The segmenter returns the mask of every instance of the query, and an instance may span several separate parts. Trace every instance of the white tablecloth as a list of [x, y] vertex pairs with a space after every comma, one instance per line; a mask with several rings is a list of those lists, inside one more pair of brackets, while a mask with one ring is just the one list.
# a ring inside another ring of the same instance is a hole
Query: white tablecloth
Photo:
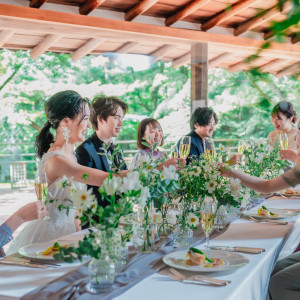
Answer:
[[[115, 299], [122, 300], [148, 300], [173, 299], [171, 300], [187, 299], [238, 300], [253, 300], [266, 299], [269, 277], [273, 267], [278, 258], [282, 258], [292, 253], [300, 242], [300, 215], [288, 219], [289, 224], [284, 226], [267, 223], [255, 223], [242, 219], [237, 221], [230, 225], [229, 229], [223, 234], [211, 241], [211, 245], [247, 246], [252, 247], [262, 247], [267, 251], [258, 255], [242, 254], [249, 258], [250, 263], [246, 266], [237, 270], [218, 274], [214, 277], [222, 279], [228, 279], [232, 281], [227, 287], [211, 287], [187, 284], [177, 282], [169, 278], [159, 274], [155, 274], [145, 279]], [[62, 268], [44, 270], [0, 265], [0, 299], [17, 299], [37, 287], [53, 280], [78, 266], [78, 264], [63, 264]], [[300, 209], [300, 199], [269, 200], [265, 200], [265, 205], [270, 208], [295, 208]]]

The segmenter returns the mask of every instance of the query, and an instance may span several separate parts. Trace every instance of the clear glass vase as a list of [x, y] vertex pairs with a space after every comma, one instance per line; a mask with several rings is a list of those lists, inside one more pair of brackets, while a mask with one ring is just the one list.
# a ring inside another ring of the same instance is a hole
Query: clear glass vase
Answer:
[[156, 243], [159, 239], [158, 230], [157, 224], [149, 224], [149, 225], [143, 228], [143, 242], [142, 249], [141, 247], [142, 252], [151, 252], [155, 251], [155, 241]]
[[189, 247], [190, 243], [191, 245], [193, 241], [193, 231], [187, 226], [178, 225], [175, 229], [172, 236], [173, 240], [173, 246], [182, 248]]
[[129, 256], [128, 245], [127, 247], [126, 243], [122, 243], [119, 247], [115, 248], [115, 253], [114, 257], [115, 267], [116, 274], [120, 273], [122, 270], [126, 265], [128, 261], [128, 254]]
[[87, 286], [87, 290], [93, 294], [104, 293], [110, 290], [112, 287], [114, 281], [115, 273], [115, 263], [107, 256], [108, 257], [97, 259], [93, 258], [89, 264], [88, 267], [89, 278], [89, 282]]

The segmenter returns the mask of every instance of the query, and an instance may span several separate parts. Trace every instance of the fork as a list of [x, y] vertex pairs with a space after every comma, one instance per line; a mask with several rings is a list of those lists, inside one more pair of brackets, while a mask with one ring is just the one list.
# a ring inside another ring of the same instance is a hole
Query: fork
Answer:
[[177, 277], [182, 281], [186, 280], [197, 281], [207, 283], [218, 286], [225, 286], [227, 285], [232, 282], [228, 280], [221, 280], [206, 276], [200, 275], [187, 276], [181, 273], [173, 268], [170, 268], [170, 272]]
[[261, 219], [259, 220], [251, 216], [248, 217], [255, 222], [259, 223], [260, 222], [265, 222], [277, 224], [282, 225], [286, 225], [289, 223], [285, 221], [281, 221], [269, 219]]

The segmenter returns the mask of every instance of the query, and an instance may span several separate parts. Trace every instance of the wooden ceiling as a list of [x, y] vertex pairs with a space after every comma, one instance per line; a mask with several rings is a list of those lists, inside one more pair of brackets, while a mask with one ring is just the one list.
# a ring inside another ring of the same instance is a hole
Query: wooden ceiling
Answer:
[[[157, 60], [172, 61], [174, 68], [190, 62], [191, 58], [191, 47], [196, 43], [201, 42], [208, 43], [209, 61], [209, 67], [223, 67], [232, 72], [258, 67], [265, 72], [270, 72], [280, 76], [300, 73], [300, 46], [295, 35], [297, 28], [293, 28], [289, 38], [283, 43], [271, 42], [271, 47], [261, 52], [259, 58], [250, 65], [244, 62], [249, 55], [255, 54], [258, 48], [264, 43], [264, 39], [272, 39], [272, 34], [268, 28], [270, 20], [280, 21], [284, 19], [291, 6], [287, 4], [281, 13], [275, 8], [276, 0], [172, 0], [105, 0], [20, 0], [9, 2], [13, 4], [0, 4], [0, 48], [31, 50], [31, 56], [36, 58], [46, 51], [71, 53], [74, 61], [89, 53], [97, 55], [107, 52], [129, 53], [151, 55]], [[265, 15], [258, 17], [258, 12], [263, 9], [270, 9]]]

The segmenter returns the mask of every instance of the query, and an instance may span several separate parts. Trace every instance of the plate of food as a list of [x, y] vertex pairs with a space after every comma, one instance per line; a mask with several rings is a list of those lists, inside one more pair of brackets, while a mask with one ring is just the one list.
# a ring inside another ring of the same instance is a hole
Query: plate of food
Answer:
[[18, 250], [19, 254], [32, 260], [39, 261], [47, 261], [49, 262], [54, 261], [58, 261], [54, 258], [54, 254], [58, 253], [59, 251], [59, 247], [64, 247], [66, 248], [72, 246], [78, 246], [76, 245], [70, 241], [68, 244], [64, 243], [59, 243], [59, 246], [54, 246], [55, 242], [56, 241], [47, 241], [49, 242], [36, 243], [22, 247]]
[[171, 253], [167, 254], [163, 259], [164, 263], [174, 268], [190, 271], [197, 272], [217, 272], [230, 270], [240, 268], [248, 264], [249, 262], [248, 258], [240, 254], [230, 252], [215, 250], [206, 249], [202, 251], [196, 248], [190, 248], [189, 250], [185, 250]]
[[296, 216], [298, 212], [286, 210], [285, 209], [267, 208], [266, 206], [262, 206], [262, 207], [256, 210], [251, 210], [243, 212], [244, 215], [254, 217], [258, 219], [281, 219], [289, 217]]
[[280, 194], [286, 197], [289, 197], [294, 198], [292, 197], [298, 198], [300, 197], [300, 193], [292, 188], [288, 188], [286, 189], [281, 193]]

